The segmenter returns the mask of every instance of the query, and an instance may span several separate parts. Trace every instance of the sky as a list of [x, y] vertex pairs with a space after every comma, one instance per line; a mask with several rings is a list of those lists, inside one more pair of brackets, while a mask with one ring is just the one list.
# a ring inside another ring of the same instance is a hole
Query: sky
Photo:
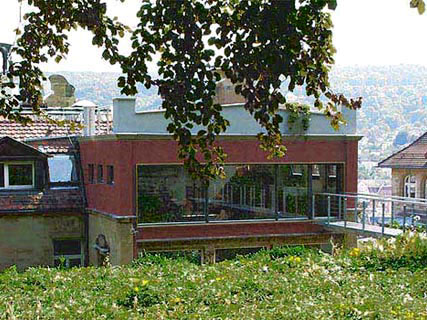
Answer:
[[[337, 65], [377, 65], [414, 64], [427, 65], [427, 13], [420, 17], [416, 9], [409, 8], [409, 0], [339, 0], [337, 9], [332, 15], [334, 26], [334, 44], [337, 49], [335, 59]], [[59, 64], [52, 62], [42, 66], [45, 72], [73, 71], [118, 72], [119, 68], [101, 60], [102, 50], [92, 46], [90, 33], [83, 31], [74, 31], [70, 36], [71, 47], [68, 58]], [[19, 7], [18, 0], [1, 0], [3, 6], [0, 12], [0, 42], [13, 43], [15, 36], [13, 31], [19, 24]], [[109, 13], [131, 27], [137, 25], [136, 12], [141, 2], [137, 0], [127, 0], [124, 4], [117, 0], [107, 0]], [[125, 52], [129, 50], [129, 43], [125, 43], [121, 48]], [[29, 10], [25, 4], [22, 11]]]

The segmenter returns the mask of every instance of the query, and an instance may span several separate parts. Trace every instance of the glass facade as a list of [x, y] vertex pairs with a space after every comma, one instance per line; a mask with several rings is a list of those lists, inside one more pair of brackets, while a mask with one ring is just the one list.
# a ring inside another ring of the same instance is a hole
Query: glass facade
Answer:
[[[342, 179], [338, 176], [342, 175], [341, 165], [333, 164], [329, 165], [319, 164], [314, 165], [292, 164], [231, 164], [225, 166], [226, 178], [222, 179], [218, 178], [210, 182], [208, 188], [204, 188], [200, 181], [193, 180], [182, 165], [141, 165], [137, 167], [137, 179], [138, 223], [209, 221], [296, 218], [305, 218], [311, 214], [311, 193], [329, 192], [334, 193], [342, 191]], [[320, 208], [325, 204], [321, 201], [315, 204]]]

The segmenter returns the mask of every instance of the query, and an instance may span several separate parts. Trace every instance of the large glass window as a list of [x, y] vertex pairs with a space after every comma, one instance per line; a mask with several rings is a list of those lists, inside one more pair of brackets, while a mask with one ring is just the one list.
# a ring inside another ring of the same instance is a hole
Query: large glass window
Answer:
[[206, 191], [199, 181], [194, 181], [182, 165], [141, 165], [137, 167], [138, 207], [138, 222], [143, 223], [170, 222], [235, 220], [272, 219], [306, 217], [310, 214], [311, 199], [309, 190], [310, 182], [314, 193], [336, 193], [341, 191], [340, 165], [330, 164], [317, 164], [315, 170], [304, 164], [291, 165], [287, 164], [231, 164], [224, 167], [226, 175], [225, 179], [218, 178], [210, 181]]
[[210, 219], [215, 220], [238, 220], [270, 218], [275, 218], [276, 207], [275, 176], [275, 165], [256, 165], [242, 164], [240, 165], [225, 165], [226, 179], [222, 179], [218, 178], [210, 183], [208, 194], [209, 196], [209, 205], [208, 210]]
[[204, 206], [204, 193], [200, 182], [193, 180], [182, 165], [170, 165], [148, 166], [142, 165], [137, 168], [138, 174], [138, 221], [142, 223], [171, 222], [176, 222], [199, 221], [205, 219], [203, 208]]
[[32, 162], [8, 162], [6, 163], [1, 163], [0, 166], [1, 173], [0, 176], [0, 188], [8, 188], [13, 189], [26, 188], [30, 188], [34, 187], [34, 166]]
[[405, 177], [404, 182], [404, 197], [415, 198], [416, 198], [416, 179], [414, 175], [409, 175]]

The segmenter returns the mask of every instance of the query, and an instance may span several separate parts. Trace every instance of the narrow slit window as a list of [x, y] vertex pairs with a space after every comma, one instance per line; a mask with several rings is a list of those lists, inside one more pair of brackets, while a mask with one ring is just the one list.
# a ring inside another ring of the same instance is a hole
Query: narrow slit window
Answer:
[[114, 184], [114, 166], [110, 165], [108, 165], [107, 168], [107, 184], [111, 185]]
[[103, 165], [98, 165], [97, 170], [97, 181], [98, 183], [102, 183], [104, 182]]

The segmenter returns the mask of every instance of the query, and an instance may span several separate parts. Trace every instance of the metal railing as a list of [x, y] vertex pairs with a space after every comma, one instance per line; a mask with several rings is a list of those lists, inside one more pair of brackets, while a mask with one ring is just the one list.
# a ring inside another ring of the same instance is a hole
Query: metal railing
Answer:
[[391, 196], [384, 197], [374, 194], [367, 194], [347, 193], [343, 194], [325, 193], [318, 193], [313, 195], [312, 203], [313, 215], [317, 218], [325, 218], [328, 225], [331, 221], [343, 221], [346, 228], [348, 222], [361, 223], [361, 230], [365, 231], [368, 225], [377, 226], [381, 228], [381, 233], [384, 234], [384, 228], [408, 229], [416, 227], [427, 228], [427, 199], [420, 199]]

